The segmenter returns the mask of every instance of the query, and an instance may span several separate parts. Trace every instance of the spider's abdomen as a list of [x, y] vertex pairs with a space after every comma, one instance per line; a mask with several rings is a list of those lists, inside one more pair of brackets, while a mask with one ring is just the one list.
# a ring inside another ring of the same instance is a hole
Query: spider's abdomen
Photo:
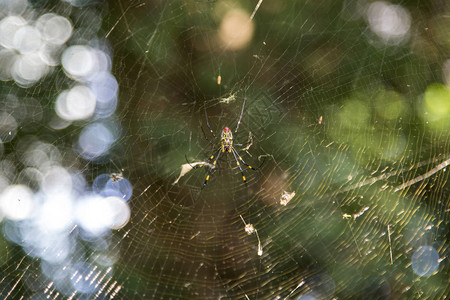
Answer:
[[231, 130], [227, 127], [225, 127], [222, 131], [221, 135], [222, 151], [223, 152], [231, 152], [232, 149], [233, 137]]
[[231, 152], [232, 148], [232, 140], [230, 139], [222, 139], [222, 152]]

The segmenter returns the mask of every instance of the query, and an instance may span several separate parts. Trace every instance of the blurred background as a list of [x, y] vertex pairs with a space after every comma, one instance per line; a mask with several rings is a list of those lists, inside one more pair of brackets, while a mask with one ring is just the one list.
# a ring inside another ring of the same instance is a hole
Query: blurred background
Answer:
[[[333, 1], [273, 0], [132, 0], [104, 1], [82, 0], [0, 0], [0, 294], [2, 299], [441, 299], [450, 294], [449, 247], [450, 188], [447, 168], [450, 163], [450, 5], [443, 1], [379, 1], [357, 0]], [[215, 167], [213, 161], [221, 145], [220, 134], [226, 126], [233, 131], [234, 148], [253, 171], [231, 153], [221, 153]]]

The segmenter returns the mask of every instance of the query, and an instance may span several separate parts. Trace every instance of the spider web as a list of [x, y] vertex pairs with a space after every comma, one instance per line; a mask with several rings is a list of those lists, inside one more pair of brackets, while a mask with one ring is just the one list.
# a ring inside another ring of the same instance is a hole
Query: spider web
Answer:
[[[131, 182], [133, 193], [128, 203], [131, 215], [127, 225], [94, 237], [71, 239], [73, 249], [66, 260], [54, 265], [15, 238], [23, 228], [5, 217], [3, 226], [0, 292], [3, 298], [110, 299], [332, 299], [443, 298], [450, 293], [448, 269], [449, 192], [447, 167], [450, 162], [449, 131], [450, 93], [445, 85], [450, 74], [446, 54], [450, 46], [445, 37], [449, 32], [445, 15], [450, 8], [444, 4], [425, 1], [374, 2], [360, 1], [144, 1], [72, 2], [73, 9], [58, 2], [33, 5], [34, 14], [51, 12], [66, 16], [78, 27], [77, 18], [87, 20], [95, 14], [97, 22], [81, 24], [85, 31], [98, 32], [98, 40], [105, 40], [112, 57], [112, 71], [119, 85], [118, 109], [110, 120], [118, 120], [122, 132], [107, 155], [98, 160], [82, 156], [71, 148], [85, 124], [75, 124], [55, 131], [44, 118], [35, 136], [61, 152], [61, 165], [78, 170], [91, 186], [99, 175], [117, 173]], [[234, 138], [235, 148], [247, 163], [258, 168], [256, 172], [244, 167], [245, 183], [231, 153], [222, 153], [206, 187], [201, 189], [209, 168], [188, 169], [190, 164], [205, 162], [220, 147], [220, 140], [209, 134], [204, 111], [217, 137], [225, 126], [235, 129], [245, 100], [242, 121]], [[45, 114], [54, 115], [54, 104], [44, 94], [58, 95], [62, 89], [57, 79], [65, 74], [57, 71], [55, 77], [45, 78], [29, 87], [16, 87], [11, 81], [2, 83], [2, 93], [31, 96], [39, 100]], [[14, 139], [3, 144], [3, 162], [12, 161], [21, 169], [19, 140], [32, 139], [21, 131]], [[32, 186], [36, 182], [11, 173], [11, 179]], [[64, 282], [49, 277], [48, 273], [63, 274]], [[83, 237], [81, 225], [69, 229]], [[8, 174], [4, 162], [1, 174]]]

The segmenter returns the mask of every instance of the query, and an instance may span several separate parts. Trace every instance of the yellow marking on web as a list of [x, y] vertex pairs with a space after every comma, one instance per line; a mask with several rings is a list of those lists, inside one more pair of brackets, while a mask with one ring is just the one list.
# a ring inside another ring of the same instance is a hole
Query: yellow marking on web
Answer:
[[208, 181], [210, 176], [208, 175], [207, 174], [206, 181]]
[[243, 177], [242, 175], [243, 181], [246, 181], [246, 177], [244, 175]]
[[239, 166], [239, 162], [236, 161], [237, 166]]
[[214, 160], [213, 165], [216, 165], [216, 161], [215, 162]]
[[200, 164], [199, 167], [203, 167], [203, 164]]
[[249, 165], [248, 167], [251, 169], [252, 169], [252, 166]]
[[239, 155], [239, 160], [243, 161], [242, 160], [242, 159]]
[[215, 158], [214, 157], [213, 154], [210, 158], [211, 159]]

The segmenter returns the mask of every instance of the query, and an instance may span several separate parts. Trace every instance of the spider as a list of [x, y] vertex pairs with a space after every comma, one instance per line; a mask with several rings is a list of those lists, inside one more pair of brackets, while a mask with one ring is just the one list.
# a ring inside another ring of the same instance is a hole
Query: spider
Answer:
[[[255, 171], [260, 168], [255, 168], [245, 162], [242, 158], [237, 151], [234, 146], [243, 146], [243, 144], [239, 144], [233, 143], [233, 134], [229, 127], [224, 127], [220, 135], [220, 145], [216, 155], [213, 154], [208, 158], [208, 163], [193, 166], [187, 161], [191, 166], [194, 169], [200, 168], [205, 166], [209, 166], [209, 169], [207, 175], [203, 184], [202, 189], [206, 186], [213, 172], [217, 165], [217, 161], [222, 153], [230, 153], [232, 154], [241, 173], [243, 182], [246, 183], [247, 180], [245, 176], [242, 168], [241, 163], [250, 169]], [[234, 134], [237, 134], [242, 118], [244, 110], [245, 104], [245, 98], [243, 104], [241, 112]], [[205, 115], [206, 123], [214, 139], [217, 137], [209, 124], [207, 112], [205, 106]], [[210, 144], [215, 145], [206, 136], [202, 128], [205, 137], [209, 142]], [[209, 162], [212, 161], [212, 166]]]

